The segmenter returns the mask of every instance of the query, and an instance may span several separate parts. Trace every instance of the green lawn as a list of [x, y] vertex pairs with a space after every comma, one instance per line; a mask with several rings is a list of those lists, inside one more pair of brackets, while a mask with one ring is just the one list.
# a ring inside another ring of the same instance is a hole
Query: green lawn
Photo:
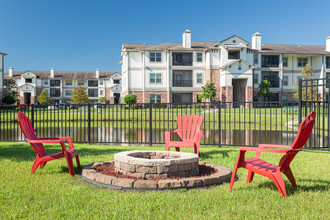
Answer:
[[[247, 171], [243, 169], [238, 170], [239, 179], [235, 184], [232, 193], [228, 192], [229, 183], [207, 189], [149, 192], [126, 192], [110, 190], [102, 187], [96, 187], [81, 180], [80, 174], [73, 178], [69, 175], [64, 157], [59, 160], [49, 162], [43, 170], [37, 170], [33, 176], [29, 174], [35, 155], [31, 147], [25, 143], [0, 143], [0, 219], [24, 218], [61, 219], [65, 218], [76, 219], [209, 219], [263, 219], [267, 218], [280, 219], [329, 219], [330, 184], [329, 152], [304, 151], [299, 153], [291, 164], [292, 169], [297, 181], [298, 191], [294, 191], [289, 182], [285, 179], [288, 195], [288, 199], [283, 199], [272, 182], [267, 178], [257, 175], [252, 183], [246, 184]], [[120, 147], [122, 146], [76, 144], [83, 166], [96, 161], [112, 160], [115, 153], [122, 151], [135, 149], [148, 150], [163, 150], [165, 147]], [[208, 147], [202, 146], [200, 160], [226, 166], [232, 169], [237, 158], [239, 148], [233, 147]], [[261, 157], [269, 162], [278, 163], [281, 155], [271, 154], [265, 154]], [[49, 153], [57, 152], [61, 147], [55, 145], [50, 145], [46, 148]], [[254, 154], [247, 154], [248, 158]]]

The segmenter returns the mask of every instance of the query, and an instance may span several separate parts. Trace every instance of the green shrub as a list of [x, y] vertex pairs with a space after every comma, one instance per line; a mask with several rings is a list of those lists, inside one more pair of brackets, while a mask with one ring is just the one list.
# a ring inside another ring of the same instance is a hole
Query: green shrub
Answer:
[[8, 105], [13, 104], [17, 101], [16, 100], [15, 97], [11, 94], [6, 94], [3, 99], [2, 102], [6, 104], [10, 104]]
[[136, 100], [137, 96], [133, 94], [129, 94], [131, 95], [126, 95], [124, 99], [125, 103], [130, 104], [135, 104], [136, 102]]

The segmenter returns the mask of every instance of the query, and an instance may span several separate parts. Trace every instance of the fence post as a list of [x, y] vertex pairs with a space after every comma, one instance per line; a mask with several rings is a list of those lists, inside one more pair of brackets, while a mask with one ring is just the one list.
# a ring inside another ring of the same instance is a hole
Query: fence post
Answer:
[[34, 130], [34, 104], [32, 104], [31, 107], [31, 121], [32, 127]]
[[150, 100], [149, 105], [149, 145], [152, 146], [152, 103]]
[[218, 122], [219, 120], [218, 124], [219, 128], [218, 131], [219, 141], [218, 146], [221, 147], [221, 103], [222, 102], [218, 101]]
[[298, 98], [299, 102], [299, 109], [298, 120], [298, 124], [300, 125], [302, 121], [302, 79], [299, 79], [299, 86], [298, 90], [299, 94], [299, 100]]
[[91, 116], [91, 112], [90, 108], [91, 106], [89, 102], [88, 105], [88, 116], [87, 121], [88, 119], [87, 123], [88, 121], [88, 129], [87, 136], [88, 144], [90, 144], [90, 136], [91, 132], [90, 134], [90, 128]]

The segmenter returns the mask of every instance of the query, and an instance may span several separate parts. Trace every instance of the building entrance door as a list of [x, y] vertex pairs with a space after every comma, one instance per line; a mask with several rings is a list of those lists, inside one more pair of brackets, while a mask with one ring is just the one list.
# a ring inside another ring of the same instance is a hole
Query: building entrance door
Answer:
[[114, 104], [118, 104], [119, 102], [120, 97], [120, 93], [114, 93]]
[[24, 103], [20, 103], [23, 104], [25, 104], [30, 105], [31, 103], [31, 93], [24, 93]]

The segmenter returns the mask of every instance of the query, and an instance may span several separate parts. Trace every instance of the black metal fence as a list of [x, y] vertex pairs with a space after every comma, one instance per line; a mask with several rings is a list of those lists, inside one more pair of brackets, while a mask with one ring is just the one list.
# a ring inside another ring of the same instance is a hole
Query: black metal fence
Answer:
[[329, 150], [330, 142], [329, 136], [330, 126], [329, 120], [330, 108], [329, 90], [330, 80], [325, 79], [299, 80], [299, 102], [283, 101], [259, 102], [218, 102], [185, 104], [163, 103], [156, 104], [148, 103], [126, 105], [128, 104], [47, 105], [0, 106], [0, 141], [25, 141], [24, 137], [17, 122], [17, 112], [22, 111], [29, 117], [38, 136], [43, 137], [70, 136], [74, 142], [84, 143], [139, 144], [165, 144], [165, 131], [172, 131], [177, 128], [176, 117], [180, 115], [201, 115], [205, 117], [202, 126], [204, 133], [201, 141], [202, 145], [256, 146], [261, 143], [280, 144], [291, 144], [295, 138], [300, 122], [311, 111], [316, 111], [317, 115], [314, 129], [311, 137], [305, 147], [311, 149]]
[[[17, 112], [22, 111], [29, 117], [38, 136], [43, 137], [70, 136], [74, 142], [85, 143], [138, 144], [165, 144], [165, 131], [172, 131], [177, 128], [176, 117], [180, 115], [201, 115], [205, 117], [202, 126], [204, 133], [201, 144], [205, 145], [256, 146], [261, 143], [288, 144], [292, 143], [296, 135], [299, 119], [299, 106], [305, 103], [291, 102], [213, 102], [209, 103], [173, 104], [169, 103], [154, 104], [150, 103], [129, 105], [125, 104], [71, 105], [58, 105], [0, 106], [0, 141], [25, 141], [24, 137], [21, 132], [17, 122]], [[318, 126], [306, 147], [316, 149], [329, 149], [328, 129], [320, 132], [322, 127]], [[319, 117], [317, 123], [328, 123]], [[323, 114], [328, 111], [320, 109], [318, 115]]]

